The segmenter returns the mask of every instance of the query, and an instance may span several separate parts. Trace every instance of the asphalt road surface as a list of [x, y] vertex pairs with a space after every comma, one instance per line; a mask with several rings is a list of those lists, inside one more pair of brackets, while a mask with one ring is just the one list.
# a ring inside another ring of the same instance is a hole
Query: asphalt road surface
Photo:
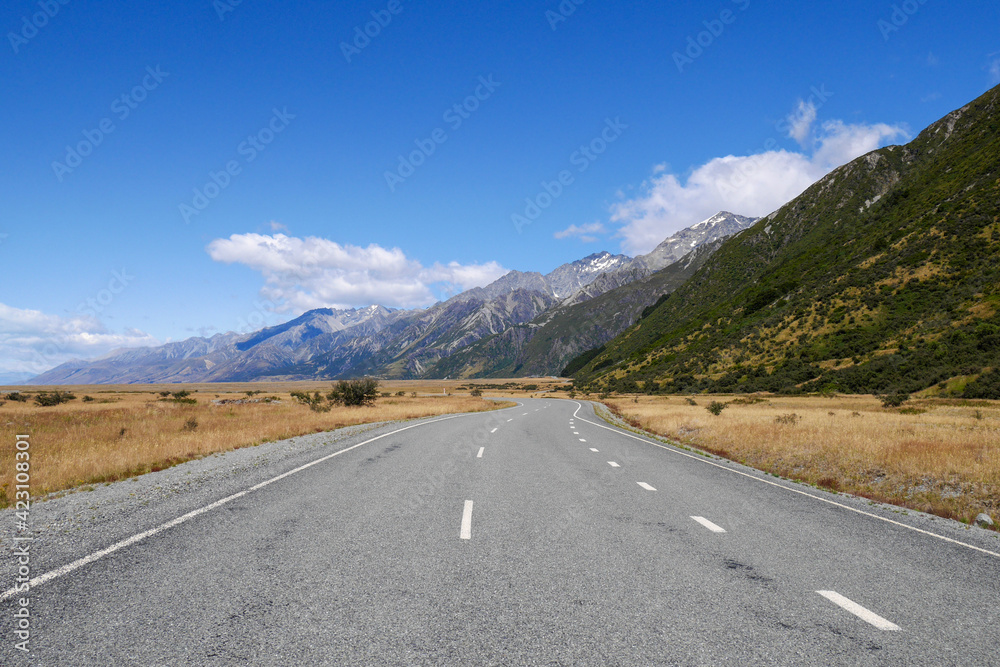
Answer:
[[994, 535], [947, 521], [905, 514], [764, 475], [738, 465], [676, 449], [608, 426], [589, 405], [573, 401], [534, 399], [505, 410], [385, 426], [271, 470], [241, 489], [202, 489], [166, 518], [161, 507], [134, 513], [104, 540], [82, 530], [77, 545], [32, 561], [30, 653], [14, 649], [18, 597], [6, 580], [0, 663], [51, 665], [313, 664], [385, 665], [999, 665], [1000, 656], [1000, 542]]

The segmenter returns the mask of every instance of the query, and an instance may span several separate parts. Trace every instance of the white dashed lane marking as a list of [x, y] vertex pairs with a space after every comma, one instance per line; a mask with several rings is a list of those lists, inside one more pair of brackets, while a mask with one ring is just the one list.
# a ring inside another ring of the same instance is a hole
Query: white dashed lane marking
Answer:
[[483, 456], [484, 451], [485, 447], [480, 447], [479, 452], [478, 450], [477, 458], [482, 458]]
[[595, 453], [600, 451], [599, 450], [595, 448], [590, 448], [590, 451], [595, 452]]
[[460, 531], [460, 539], [471, 539], [471, 519], [473, 507], [473, 500], [466, 500], [465, 502]]
[[621, 466], [616, 462], [612, 461], [611, 461], [608, 462], [608, 463], [611, 467], [615, 467], [616, 468]]
[[650, 485], [644, 482], [637, 482], [638, 485], [644, 489], [648, 491], [656, 491], [656, 489]]
[[821, 591], [816, 592], [851, 613], [879, 629], [887, 631], [899, 631], [900, 627], [884, 618], [847, 598], [834, 591]]
[[723, 528], [704, 518], [699, 516], [691, 516], [690, 518], [694, 520], [702, 525], [706, 528], [713, 532], [718, 533], [724, 533], [726, 532]]

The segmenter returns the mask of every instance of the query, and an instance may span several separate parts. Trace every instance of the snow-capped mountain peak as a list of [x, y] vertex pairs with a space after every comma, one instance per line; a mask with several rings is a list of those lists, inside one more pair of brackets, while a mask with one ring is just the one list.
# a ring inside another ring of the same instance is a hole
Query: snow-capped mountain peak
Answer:
[[561, 298], [569, 295], [592, 282], [602, 274], [613, 271], [624, 266], [631, 261], [629, 257], [622, 255], [613, 255], [606, 251], [601, 251], [570, 263], [561, 265], [544, 277], [556, 297]]
[[685, 255], [702, 244], [739, 233], [756, 222], [758, 218], [743, 216], [722, 210], [709, 218], [680, 231], [664, 240], [650, 253], [636, 257], [632, 266], [641, 266], [652, 272], [657, 271], [679, 260]]

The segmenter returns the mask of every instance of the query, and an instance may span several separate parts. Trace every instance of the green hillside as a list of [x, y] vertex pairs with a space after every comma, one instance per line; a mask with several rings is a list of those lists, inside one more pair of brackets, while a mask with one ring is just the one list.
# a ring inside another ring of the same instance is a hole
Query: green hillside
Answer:
[[909, 144], [880, 149], [836, 170], [787, 205], [723, 245], [687, 283], [670, 295], [648, 316], [608, 344], [576, 373], [578, 386], [671, 391], [835, 391], [855, 393], [936, 392], [1000, 398], [1000, 304], [1000, 86], [928, 128]]

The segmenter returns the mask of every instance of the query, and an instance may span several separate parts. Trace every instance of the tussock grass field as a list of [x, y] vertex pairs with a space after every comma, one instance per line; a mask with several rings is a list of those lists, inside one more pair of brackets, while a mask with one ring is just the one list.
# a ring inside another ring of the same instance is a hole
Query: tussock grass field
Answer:
[[[30, 485], [32, 498], [64, 490], [123, 479], [216, 453], [272, 441], [364, 423], [412, 419], [450, 413], [484, 411], [509, 405], [471, 396], [471, 390], [457, 390], [464, 382], [388, 382], [379, 388], [383, 395], [374, 406], [353, 407], [337, 406], [326, 412], [317, 412], [293, 399], [290, 391], [329, 393], [331, 382], [43, 387], [7, 387], [5, 391], [18, 391], [30, 396], [25, 403], [0, 395], [0, 508], [12, 504], [15, 491], [15, 437], [20, 434], [30, 434]], [[57, 390], [73, 392], [75, 400], [44, 408], [32, 401], [37, 392]], [[160, 393], [187, 391], [191, 394], [178, 401]], [[216, 404], [212, 401], [249, 401], [255, 402]]]
[[[602, 402], [634, 426], [779, 476], [971, 523], [979, 512], [985, 512], [1000, 524], [1000, 402], [935, 399], [914, 399], [897, 408], [883, 408], [880, 399], [869, 396], [809, 397], [755, 396], [745, 397], [700, 395], [691, 397], [613, 397]], [[714, 402], [727, 405], [716, 417], [707, 408]]]

